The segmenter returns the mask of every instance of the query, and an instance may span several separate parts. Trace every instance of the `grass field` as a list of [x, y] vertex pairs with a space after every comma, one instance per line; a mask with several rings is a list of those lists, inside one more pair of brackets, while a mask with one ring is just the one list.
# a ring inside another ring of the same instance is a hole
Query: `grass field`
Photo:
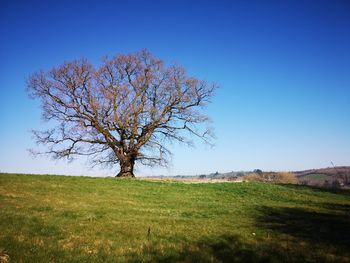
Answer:
[[335, 192], [305, 186], [249, 183], [186, 184], [179, 182], [156, 182], [124, 179], [53, 176], [0, 174], [0, 261], [21, 262], [195, 262], [350, 262], [350, 192], [344, 190]]

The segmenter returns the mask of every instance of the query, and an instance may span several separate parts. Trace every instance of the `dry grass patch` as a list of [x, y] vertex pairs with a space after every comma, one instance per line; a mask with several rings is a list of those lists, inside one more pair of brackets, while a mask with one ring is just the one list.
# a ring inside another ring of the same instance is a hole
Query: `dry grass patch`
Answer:
[[244, 181], [253, 182], [266, 182], [279, 183], [290, 184], [294, 184], [298, 183], [298, 181], [294, 173], [288, 172], [260, 172], [262, 173], [253, 172], [243, 177]]

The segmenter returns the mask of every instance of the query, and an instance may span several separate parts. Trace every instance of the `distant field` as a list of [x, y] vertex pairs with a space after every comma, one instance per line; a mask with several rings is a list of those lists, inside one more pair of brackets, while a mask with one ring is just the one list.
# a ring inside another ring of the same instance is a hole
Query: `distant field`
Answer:
[[316, 174], [310, 174], [300, 177], [299, 181], [300, 180], [306, 180], [313, 181], [321, 183], [325, 183], [323, 182], [327, 180], [332, 180], [334, 179], [330, 176], [325, 174], [320, 174], [314, 173]]
[[[339, 179], [335, 176], [324, 174], [320, 174], [316, 173], [314, 174], [310, 174], [298, 177], [299, 182], [303, 185], [305, 181], [309, 185], [311, 185], [323, 187], [332, 187], [335, 181], [339, 181]], [[346, 187], [349, 189], [349, 186]]]
[[314, 169], [302, 171], [295, 172], [300, 183], [309, 185], [320, 186], [328, 188], [332, 187], [337, 188], [341, 187], [342, 188], [350, 189], [350, 166], [338, 166], [336, 167], [331, 167], [318, 169]]
[[304, 186], [249, 183], [229, 183], [189, 184], [174, 182], [101, 178], [0, 174], [0, 262], [56, 262], [243, 262], [350, 262], [350, 191], [343, 190], [333, 191]]

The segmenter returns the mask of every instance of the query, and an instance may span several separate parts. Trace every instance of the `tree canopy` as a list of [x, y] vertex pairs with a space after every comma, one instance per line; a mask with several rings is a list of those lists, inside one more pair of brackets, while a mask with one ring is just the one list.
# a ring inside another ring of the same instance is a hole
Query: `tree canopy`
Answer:
[[54, 128], [42, 131], [33, 131], [36, 142], [48, 146], [44, 152], [34, 152], [38, 154], [47, 154], [57, 159], [64, 158], [72, 159], [76, 155], [88, 155], [93, 165], [121, 166], [118, 176], [134, 177], [134, 162], [139, 162], [145, 165], [166, 165], [170, 151], [166, 146], [168, 141], [177, 141], [187, 144], [191, 144], [190, 135], [201, 138], [205, 142], [210, 142], [212, 138], [212, 132], [209, 126], [209, 118], [200, 111], [209, 102], [217, 86], [211, 83], [187, 75], [183, 67], [175, 65], [166, 66], [163, 61], [155, 57], [146, 50], [126, 55], [118, 55], [112, 58], [104, 58], [100, 67], [95, 67], [85, 59], [67, 62], [46, 72], [40, 71], [31, 75], [28, 81], [28, 91], [30, 96], [41, 101], [43, 118], [47, 121], [52, 121], [56, 124]]

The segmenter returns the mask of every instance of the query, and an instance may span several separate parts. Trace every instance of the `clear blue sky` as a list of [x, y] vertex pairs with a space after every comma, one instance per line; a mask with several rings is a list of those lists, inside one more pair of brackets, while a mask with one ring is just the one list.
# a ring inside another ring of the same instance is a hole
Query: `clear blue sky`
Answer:
[[30, 129], [41, 129], [48, 125], [41, 121], [39, 103], [29, 99], [25, 91], [25, 80], [32, 73], [40, 69], [46, 70], [65, 61], [84, 56], [97, 65], [103, 55], [132, 52], [146, 48], [166, 62], [176, 62], [183, 65], [190, 74], [218, 83], [221, 87], [208, 111], [216, 131], [216, 147], [212, 148], [198, 144], [192, 149], [174, 143], [172, 165], [167, 169], [147, 169], [139, 167], [136, 174], [196, 174], [237, 170], [251, 170], [257, 168], [264, 170], [294, 170], [330, 166], [331, 160], [337, 165], [350, 165], [350, 2], [346, 0], [312, 1], [150, 1], [13, 1], [1, 0], [0, 5], [0, 171], [7, 172], [47, 173], [98, 175], [114, 174], [118, 171], [90, 170], [83, 159], [71, 164], [42, 157], [34, 159], [29, 156], [27, 149], [34, 146]]

